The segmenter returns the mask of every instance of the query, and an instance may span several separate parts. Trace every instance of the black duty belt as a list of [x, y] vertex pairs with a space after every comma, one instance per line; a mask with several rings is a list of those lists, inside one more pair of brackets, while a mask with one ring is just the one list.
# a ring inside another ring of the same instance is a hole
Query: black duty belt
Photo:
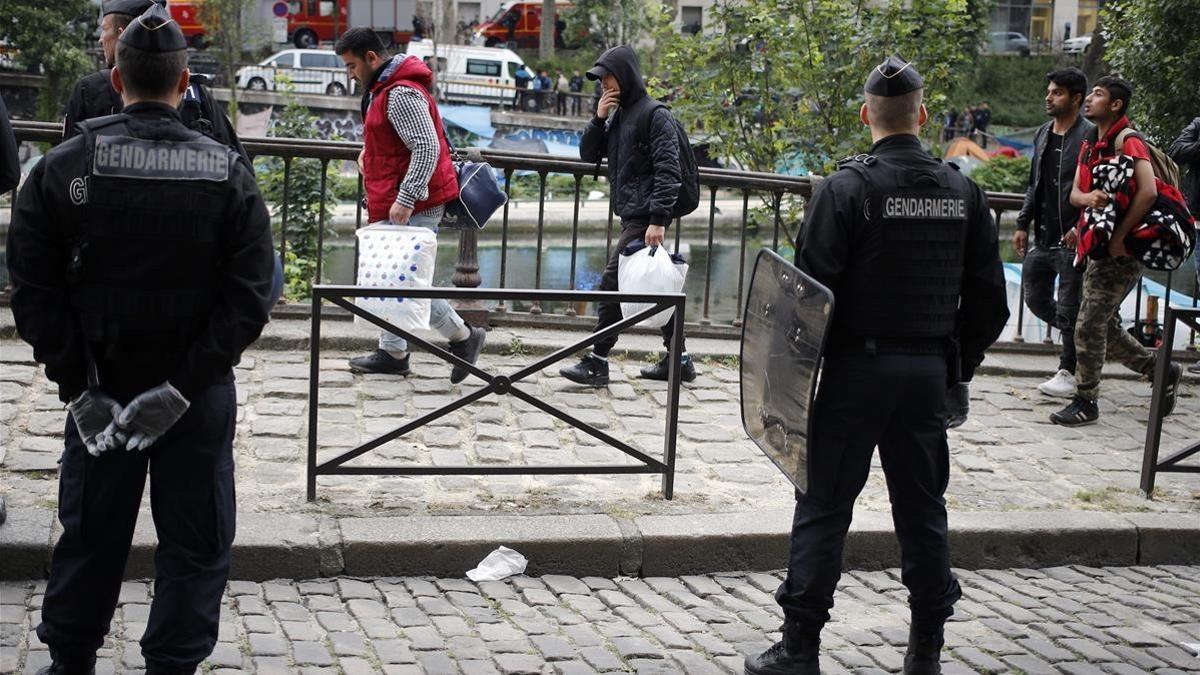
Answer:
[[827, 347], [827, 352], [831, 355], [869, 355], [886, 354], [909, 355], [947, 355], [949, 345], [947, 338], [847, 338], [831, 342]]

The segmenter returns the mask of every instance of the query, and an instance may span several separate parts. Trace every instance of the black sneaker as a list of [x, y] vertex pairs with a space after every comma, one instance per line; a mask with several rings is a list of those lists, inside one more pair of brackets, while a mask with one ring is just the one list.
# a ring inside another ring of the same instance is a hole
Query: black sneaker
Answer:
[[1162, 415], [1164, 417], [1171, 414], [1175, 408], [1177, 400], [1179, 385], [1182, 378], [1183, 370], [1181, 365], [1172, 363], [1167, 375], [1166, 390], [1166, 395]]
[[577, 384], [596, 387], [606, 386], [609, 382], [609, 369], [608, 362], [592, 354], [587, 354], [580, 362], [573, 366], [560, 369], [560, 375]]
[[1200, 374], [1200, 361], [1198, 361], [1193, 363], [1187, 367], [1187, 372], [1194, 374]]
[[819, 637], [807, 637], [800, 635], [797, 628], [784, 624], [782, 639], [760, 654], [745, 657], [744, 666], [746, 675], [820, 675], [819, 660]]
[[[449, 351], [456, 356], [472, 364], [476, 364], [486, 337], [486, 330], [478, 327], [469, 327], [470, 335], [463, 340], [449, 343]], [[453, 385], [459, 383], [465, 379], [470, 372], [464, 367], [455, 364], [451, 370], [450, 381]]]
[[944, 644], [944, 635], [941, 629], [926, 634], [918, 633], [916, 629], [910, 628], [908, 644], [903, 666], [903, 674], [908, 675], [940, 675], [942, 671], [940, 664], [940, 652]]
[[1050, 415], [1050, 421], [1059, 425], [1073, 427], [1094, 424], [1098, 419], [1099, 414], [1097, 401], [1076, 394], [1064, 409]]
[[378, 349], [368, 356], [356, 357], [349, 360], [350, 370], [355, 373], [369, 373], [392, 374], [406, 376], [410, 374], [409, 360], [409, 354], [402, 359], [397, 359], [383, 349]]
[[[668, 356], [664, 356], [661, 360], [654, 365], [643, 367], [640, 372], [640, 377], [644, 379], [667, 381], [669, 378], [669, 367]], [[681, 381], [686, 382], [693, 382], [696, 378], [696, 371], [690, 355], [684, 357], [681, 361]]]

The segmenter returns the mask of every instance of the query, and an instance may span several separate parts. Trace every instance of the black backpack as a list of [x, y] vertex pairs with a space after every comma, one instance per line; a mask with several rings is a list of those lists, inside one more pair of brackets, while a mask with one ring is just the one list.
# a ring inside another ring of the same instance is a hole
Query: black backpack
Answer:
[[[700, 200], [700, 189], [698, 167], [687, 134], [677, 119], [672, 114], [671, 119], [679, 144], [681, 183], [679, 193], [671, 214], [671, 218], [678, 218], [691, 213], [698, 208]], [[639, 107], [640, 116], [637, 120], [637, 142], [648, 151], [650, 143], [650, 125], [654, 114], [659, 108], [670, 109], [667, 105], [659, 101], [652, 101], [647, 104]]]

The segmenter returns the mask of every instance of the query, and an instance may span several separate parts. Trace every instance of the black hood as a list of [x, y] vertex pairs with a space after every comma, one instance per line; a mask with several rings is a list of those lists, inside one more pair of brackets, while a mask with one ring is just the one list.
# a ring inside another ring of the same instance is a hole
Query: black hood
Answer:
[[604, 68], [614, 75], [620, 84], [621, 90], [620, 102], [622, 106], [627, 107], [648, 95], [645, 87], [637, 56], [633, 49], [624, 45], [620, 45], [607, 50], [598, 57], [594, 64]]

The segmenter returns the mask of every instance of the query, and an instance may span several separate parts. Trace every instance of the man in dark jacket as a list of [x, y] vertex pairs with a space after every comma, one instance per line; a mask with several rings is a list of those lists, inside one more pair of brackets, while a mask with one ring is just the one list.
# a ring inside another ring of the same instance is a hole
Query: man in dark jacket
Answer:
[[[1200, 214], [1200, 117], [1196, 117], [1171, 144], [1168, 149], [1169, 156], [1187, 172], [1182, 181], [1182, 188], [1187, 200], [1189, 210], [1195, 215]], [[1200, 362], [1187, 367], [1189, 372], [1200, 374]], [[1200, 289], [1200, 259], [1196, 267], [1196, 286]]]
[[[1039, 385], [1039, 390], [1046, 395], [1069, 398], [1076, 393], [1074, 327], [1079, 308], [1083, 273], [1074, 266], [1074, 252], [1063, 243], [1063, 236], [1073, 228], [1079, 217], [1079, 210], [1070, 204], [1076, 162], [1084, 137], [1095, 127], [1079, 113], [1087, 90], [1087, 77], [1078, 68], [1065, 68], [1047, 74], [1046, 114], [1054, 118], [1036, 131], [1029, 183], [1013, 237], [1014, 251], [1024, 259], [1022, 274], [1025, 302], [1033, 314], [1061, 332], [1063, 345], [1058, 371], [1051, 379]], [[1034, 225], [1034, 235], [1030, 242], [1029, 231], [1031, 221]], [[1057, 302], [1054, 296], [1054, 281], [1058, 279]]]
[[[76, 126], [79, 122], [121, 112], [123, 107], [122, 99], [111, 83], [117, 41], [130, 22], [154, 4], [166, 4], [157, 0], [106, 0], [103, 5], [99, 42], [105, 57], [106, 68], [83, 77], [77, 83], [67, 103], [62, 140], [71, 138], [79, 133]], [[229, 119], [219, 107], [207, 86], [207, 77], [192, 74], [191, 81], [180, 105], [181, 116], [185, 125], [210, 137], [232, 148], [249, 161], [249, 157], [242, 145]]]
[[158, 539], [155, 555], [155, 590], [141, 644], [147, 674], [193, 673], [215, 646], [235, 527], [233, 445], [237, 412], [233, 367], [265, 326], [272, 273], [271, 222], [249, 164], [227, 147], [183, 125], [178, 107], [188, 83], [186, 38], [162, 7], [155, 5], [125, 30], [118, 45], [113, 80], [125, 103], [122, 113], [82, 123], [83, 133], [51, 149], [30, 173], [16, 201], [7, 241], [13, 320], [68, 408], [59, 481], [58, 515], [63, 529], [53, 553], [37, 634], [54, 661], [41, 674], [90, 674], [110, 628], [147, 478], [151, 485], [150, 504]]
[[[644, 241], [647, 246], [661, 246], [682, 182], [678, 137], [670, 111], [660, 106], [651, 110], [648, 139], [638, 139], [640, 116], [655, 104], [646, 91], [636, 54], [630, 47], [622, 45], [605, 51], [586, 74], [589, 79], [599, 81], [603, 88], [594, 116], [581, 137], [580, 152], [582, 160], [598, 163], [608, 157], [608, 176], [613, 213], [621, 218], [622, 231], [601, 278], [599, 290], [618, 291], [618, 267], [620, 254], [631, 243]], [[615, 335], [596, 343], [592, 352], [575, 365], [560, 371], [563, 376], [577, 383], [592, 386], [606, 386], [609, 381], [607, 356], [618, 339]], [[597, 331], [620, 321], [622, 317], [619, 303], [599, 303]], [[656, 364], [642, 369], [641, 376], [648, 379], [667, 380], [669, 364], [665, 357]], [[682, 380], [691, 382], [697, 376], [691, 360], [684, 349], [682, 360]], [[673, 317], [661, 330], [664, 344], [668, 349], [675, 324]]]

